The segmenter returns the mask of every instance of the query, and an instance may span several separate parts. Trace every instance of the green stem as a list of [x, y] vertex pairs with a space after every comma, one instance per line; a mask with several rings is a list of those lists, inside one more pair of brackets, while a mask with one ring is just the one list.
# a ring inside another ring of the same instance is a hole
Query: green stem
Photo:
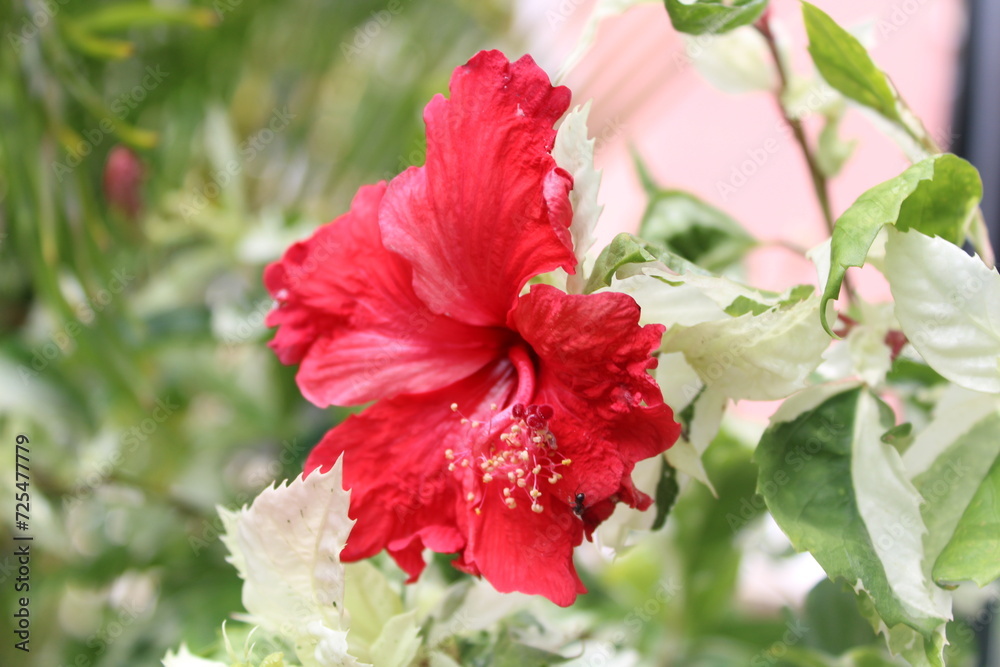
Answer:
[[[801, 120], [790, 115], [783, 102], [783, 98], [788, 88], [789, 76], [779, 51], [768, 21], [765, 17], [753, 25], [764, 38], [775, 65], [779, 80], [779, 87], [775, 94], [778, 106], [784, 120], [791, 128], [805, 160], [814, 190], [828, 233], [833, 236], [835, 221], [831, 208], [827, 178], [821, 169], [807, 139]], [[854, 290], [848, 276], [844, 275], [844, 285], [848, 302], [854, 302]]]

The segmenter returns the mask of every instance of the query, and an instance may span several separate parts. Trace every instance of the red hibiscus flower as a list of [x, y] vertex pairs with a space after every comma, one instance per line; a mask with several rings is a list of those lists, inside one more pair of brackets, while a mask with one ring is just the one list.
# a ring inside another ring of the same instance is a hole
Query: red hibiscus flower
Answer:
[[438, 95], [426, 106], [427, 163], [407, 170], [390, 182], [361, 188], [347, 213], [291, 248], [265, 271], [265, 284], [278, 303], [267, 324], [279, 328], [271, 345], [283, 363], [301, 365], [296, 379], [304, 395], [318, 406], [375, 403], [330, 431], [309, 456], [305, 469], [327, 468], [343, 454], [345, 487], [352, 489], [351, 516], [358, 520], [341, 557], [350, 562], [387, 550], [414, 581], [424, 568], [423, 549], [456, 554], [455, 567], [486, 578], [498, 591], [540, 594], [563, 606], [585, 590], [572, 564], [572, 550], [621, 502], [645, 510], [652, 501], [630, 481], [635, 462], [664, 452], [676, 439], [679, 430], [650, 373], [664, 327], [638, 325], [639, 308], [629, 295], [615, 293], [572, 295], [540, 283], [521, 293], [530, 278], [560, 267], [572, 274], [576, 266], [570, 231], [572, 177], [553, 160], [554, 124], [568, 108], [570, 92], [554, 86], [527, 55], [513, 64], [496, 51], [480, 53], [452, 75], [450, 100]]

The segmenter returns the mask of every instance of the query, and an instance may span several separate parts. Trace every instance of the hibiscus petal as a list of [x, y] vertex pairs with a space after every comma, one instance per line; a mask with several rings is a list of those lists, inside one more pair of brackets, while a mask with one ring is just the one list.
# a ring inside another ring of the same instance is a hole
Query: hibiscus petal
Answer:
[[342, 554], [343, 561], [361, 560], [387, 548], [413, 581], [425, 566], [420, 555], [424, 547], [457, 551], [465, 544], [466, 511], [457, 512], [462, 487], [454, 473], [449, 471], [445, 451], [449, 447], [458, 448], [469, 431], [450, 407], [454, 401], [472, 413], [488, 411], [491, 403], [504, 404], [515, 389], [515, 373], [509, 362], [502, 361], [490, 365], [469, 378], [432, 393], [381, 400], [360, 414], [352, 416], [328, 433], [309, 455], [305, 467], [306, 472], [331, 467], [340, 454], [344, 455], [344, 486], [352, 491], [349, 516], [357, 521]]
[[378, 224], [378, 209], [386, 188], [384, 184], [360, 188], [349, 213], [318, 229], [309, 240], [292, 245], [281, 260], [267, 267], [264, 283], [280, 305], [268, 316], [267, 325], [280, 327], [271, 345], [283, 363], [302, 363], [296, 379], [305, 397], [319, 406], [356, 404], [397, 394], [423, 392], [446, 386], [480, 369], [495, 357], [503, 341], [504, 332], [473, 327], [431, 312], [413, 291], [411, 269], [404, 259], [384, 248]]
[[616, 293], [569, 295], [547, 285], [535, 285], [510, 314], [510, 323], [532, 347], [539, 359], [538, 388], [534, 401], [553, 405], [552, 431], [558, 436], [559, 453], [572, 461], [557, 486], [560, 493], [571, 498], [584, 493], [588, 536], [599, 522], [609, 515], [618, 501], [646, 510], [651, 500], [635, 487], [630, 477], [636, 462], [661, 454], [676, 441], [681, 431], [649, 371], [657, 362], [649, 355], [658, 348], [664, 327], [657, 325], [638, 326], [640, 311], [632, 297]]
[[505, 506], [499, 494], [486, 494], [480, 515], [473, 520], [472, 534], [463, 556], [456, 564], [460, 569], [478, 571], [500, 592], [517, 592], [542, 595], [556, 604], [564, 607], [572, 604], [578, 594], [587, 592], [575, 569], [573, 562], [573, 549], [583, 541], [583, 522], [563, 503], [554, 503], [539, 513], [533, 512], [526, 502], [512, 509]]
[[517, 330], [538, 356], [543, 382], [561, 384], [565, 391], [591, 402], [598, 415], [608, 418], [627, 413], [644, 401], [649, 405], [662, 405], [662, 395], [657, 384], [647, 370], [655, 368], [656, 360], [650, 354], [658, 348], [664, 329], [662, 325], [639, 326], [639, 307], [629, 295], [611, 292], [586, 295], [570, 295], [548, 285], [534, 285], [529, 293], [521, 297], [509, 317], [509, 325]]
[[568, 108], [571, 93], [564, 87], [553, 88], [544, 72], [527, 56], [511, 64], [500, 51], [481, 52], [452, 75], [450, 100], [438, 95], [426, 107], [424, 116], [427, 127], [427, 165], [409, 169], [391, 182], [383, 204], [380, 222], [386, 247], [407, 258], [413, 267], [415, 291], [433, 311], [479, 326], [501, 326], [518, 293], [530, 277], [561, 267], [573, 274], [576, 261], [568, 228], [572, 215], [568, 194], [573, 178], [556, 164], [550, 154], [555, 136], [553, 124]]

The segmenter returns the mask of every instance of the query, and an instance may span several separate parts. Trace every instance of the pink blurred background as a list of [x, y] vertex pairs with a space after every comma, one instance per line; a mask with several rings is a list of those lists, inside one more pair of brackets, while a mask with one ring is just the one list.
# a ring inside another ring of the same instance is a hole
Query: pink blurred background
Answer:
[[[637, 146], [660, 185], [691, 191], [740, 220], [758, 239], [784, 241], [808, 249], [820, 243], [827, 234], [801, 152], [790, 133], [779, 130], [781, 117], [772, 93], [729, 94], [714, 87], [689, 63], [681, 36], [672, 28], [661, 2], [650, 2], [601, 22], [593, 48], [563, 81], [573, 91], [575, 104], [594, 99], [589, 125], [598, 142], [597, 165], [604, 170], [601, 197], [604, 208], [597, 242], [602, 246], [620, 231], [634, 231], [647, 201], [633, 167], [628, 146]], [[845, 27], [863, 36], [876, 63], [884, 70], [939, 144], [948, 146], [956, 67], [964, 18], [962, 4], [956, 0], [841, 0], [817, 4]], [[834, 217], [840, 214], [866, 189], [899, 173], [908, 164], [904, 153], [858, 109], [850, 108], [841, 126], [841, 135], [858, 140], [854, 155], [830, 186]], [[518, 31], [529, 33], [529, 51], [549, 73], [558, 71], [574, 47], [595, 3], [591, 0], [534, 1], [521, 3]], [[753, 286], [780, 291], [796, 283], [817, 282], [810, 262], [786, 248], [773, 246], [755, 249], [749, 258], [747, 279]], [[812, 68], [798, 0], [772, 0], [773, 22], [788, 43], [793, 71], [808, 76]], [[879, 273], [865, 268], [855, 279], [863, 296], [876, 301], [889, 298]], [[719, 186], [742, 182], [733, 171], [774, 141], [777, 146], [754, 172], [733, 191]], [[823, 118], [812, 117], [806, 123], [807, 132], [815, 139]]]

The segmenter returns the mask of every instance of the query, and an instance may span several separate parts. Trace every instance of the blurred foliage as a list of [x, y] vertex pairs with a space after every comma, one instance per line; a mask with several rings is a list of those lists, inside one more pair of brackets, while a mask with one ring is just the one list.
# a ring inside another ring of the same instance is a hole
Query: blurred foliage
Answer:
[[[310, 408], [294, 385], [294, 369], [283, 368], [267, 348], [263, 319], [272, 304], [261, 284], [262, 267], [311, 229], [345, 211], [356, 188], [423, 162], [422, 107], [433, 94], [445, 90], [451, 70], [485, 45], [503, 46], [509, 12], [498, 3], [445, 0], [397, 3], [296, 0], [197, 0], [174, 3], [29, 1], [1, 2], [0, 122], [0, 436], [7, 445], [0, 469], [4, 480], [13, 480], [13, 442], [19, 432], [31, 438], [31, 654], [13, 650], [10, 613], [0, 621], [0, 665], [152, 665], [184, 638], [196, 651], [219, 641], [218, 621], [240, 606], [238, 577], [224, 559], [215, 506], [245, 504], [273, 480], [296, 476], [309, 449], [343, 413]], [[16, 567], [7, 547], [0, 557], [4, 610], [9, 609]], [[9, 546], [13, 519], [6, 511], [0, 537]], [[13, 508], [12, 484], [2, 485], [3, 507]]]

